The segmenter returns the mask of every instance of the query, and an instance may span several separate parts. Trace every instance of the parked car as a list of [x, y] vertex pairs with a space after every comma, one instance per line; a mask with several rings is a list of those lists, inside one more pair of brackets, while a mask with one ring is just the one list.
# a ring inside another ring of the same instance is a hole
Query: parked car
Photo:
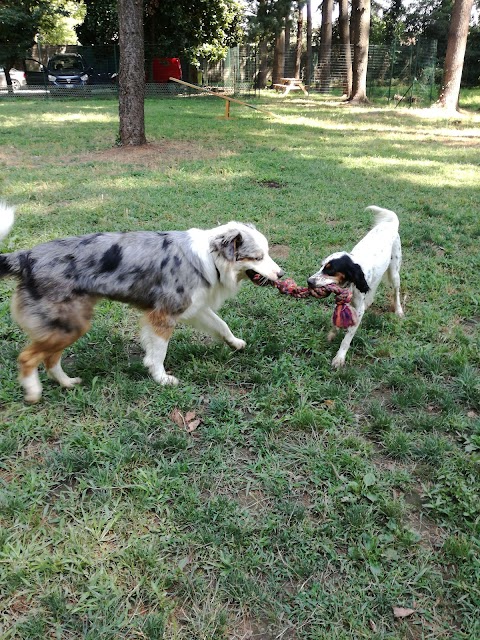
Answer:
[[89, 81], [89, 69], [85, 63], [81, 55], [72, 53], [54, 55], [49, 59], [46, 69], [48, 82], [50, 86], [64, 89], [72, 89], [85, 87]]
[[[26, 85], [25, 73], [14, 68], [10, 69], [10, 76], [12, 83], [12, 87], [15, 91]], [[6, 88], [7, 86], [6, 78], [4, 68], [0, 66], [0, 88]]]

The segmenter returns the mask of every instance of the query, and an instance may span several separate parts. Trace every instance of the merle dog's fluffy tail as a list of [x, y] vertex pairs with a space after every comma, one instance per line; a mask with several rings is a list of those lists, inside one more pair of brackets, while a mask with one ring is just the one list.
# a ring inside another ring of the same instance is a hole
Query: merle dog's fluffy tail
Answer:
[[[14, 208], [8, 206], [5, 202], [0, 202], [0, 241], [7, 236], [14, 223]], [[12, 272], [5, 256], [0, 255], [0, 277], [8, 275]]]

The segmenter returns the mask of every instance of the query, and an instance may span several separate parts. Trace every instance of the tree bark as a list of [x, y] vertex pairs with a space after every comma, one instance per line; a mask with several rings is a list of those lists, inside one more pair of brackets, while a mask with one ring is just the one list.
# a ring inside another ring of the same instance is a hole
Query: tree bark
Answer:
[[368, 103], [366, 92], [366, 87], [368, 59], [370, 23], [371, 4], [370, 0], [352, 0], [352, 12], [351, 16], [352, 28], [352, 36], [354, 48], [352, 75], [352, 91], [347, 102], [362, 103]]
[[266, 40], [262, 40], [259, 44], [258, 50], [259, 56], [259, 67], [256, 86], [260, 89], [264, 89], [267, 83], [268, 67], [268, 44]]
[[345, 68], [345, 72], [343, 85], [344, 95], [346, 99], [351, 95], [352, 89], [352, 69], [351, 48], [350, 33], [348, 9], [348, 0], [339, 0], [339, 28], [341, 45], [344, 53]]
[[274, 57], [274, 61], [272, 77], [272, 84], [280, 83], [280, 79], [284, 77], [285, 59], [285, 28], [282, 28], [280, 32], [277, 35], [275, 41]]
[[332, 26], [333, 0], [323, 0], [322, 7], [322, 19], [320, 37], [320, 91], [323, 93], [329, 91], [330, 87], [331, 57], [332, 35]]
[[304, 4], [301, 0], [298, 4], [297, 25], [296, 45], [295, 52], [295, 58], [294, 77], [298, 79], [300, 78], [301, 58], [302, 50], [303, 28], [303, 8]]
[[457, 111], [459, 106], [459, 94], [467, 40], [472, 9], [473, 4], [473, 0], [455, 0], [452, 13], [448, 36], [446, 56], [444, 66], [444, 72], [442, 86], [437, 104], [438, 107], [453, 111]]
[[119, 140], [121, 145], [139, 146], [146, 144], [144, 110], [145, 86], [144, 51], [143, 0], [118, 0], [119, 34], [120, 63], [119, 82], [119, 115], [120, 121]]
[[312, 21], [311, 0], [307, 0], [307, 39], [306, 72], [305, 83], [308, 89], [311, 83], [312, 63]]

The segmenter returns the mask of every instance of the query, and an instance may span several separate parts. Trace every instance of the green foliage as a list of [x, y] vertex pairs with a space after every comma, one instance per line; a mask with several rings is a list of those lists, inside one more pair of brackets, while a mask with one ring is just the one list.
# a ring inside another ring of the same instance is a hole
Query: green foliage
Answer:
[[86, 9], [83, 0], [79, 2], [72, 0], [55, 0], [50, 3], [52, 8], [56, 7], [56, 18], [54, 22], [50, 21], [47, 22], [43, 21], [40, 25], [39, 34], [42, 42], [52, 44], [76, 44], [78, 40], [75, 30], [75, 25], [83, 21]]
[[53, 5], [49, 0], [5, 0], [0, 6], [0, 64], [11, 68], [17, 59], [23, 57], [25, 51], [33, 45], [35, 38], [41, 27], [47, 28], [52, 26], [59, 11], [58, 7]]
[[290, 0], [263, 0], [255, 2], [250, 2], [250, 12], [248, 20], [249, 28], [249, 41], [258, 42], [262, 40], [273, 40], [275, 37], [285, 25], [286, 18], [291, 14], [293, 7], [295, 3]]
[[[168, 3], [145, 2], [145, 40], [147, 45], [153, 45], [158, 48], [159, 54], [165, 56], [173, 56], [184, 55], [194, 62], [200, 57], [214, 60], [225, 56], [227, 49], [240, 41], [242, 34], [244, 8], [238, 0], [193, 0], [182, 0], [178, 2]], [[84, 22], [76, 28], [79, 39], [83, 45], [94, 44], [106, 44], [118, 41], [117, 5], [115, 0], [85, 0], [86, 14]]]

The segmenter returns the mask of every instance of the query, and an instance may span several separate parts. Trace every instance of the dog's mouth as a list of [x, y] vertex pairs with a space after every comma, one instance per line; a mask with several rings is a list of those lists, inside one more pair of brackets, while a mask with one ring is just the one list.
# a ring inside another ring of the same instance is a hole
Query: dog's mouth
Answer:
[[249, 269], [245, 272], [247, 276], [254, 284], [261, 286], [266, 286], [272, 284], [273, 281], [269, 279], [257, 272], [251, 269]]

